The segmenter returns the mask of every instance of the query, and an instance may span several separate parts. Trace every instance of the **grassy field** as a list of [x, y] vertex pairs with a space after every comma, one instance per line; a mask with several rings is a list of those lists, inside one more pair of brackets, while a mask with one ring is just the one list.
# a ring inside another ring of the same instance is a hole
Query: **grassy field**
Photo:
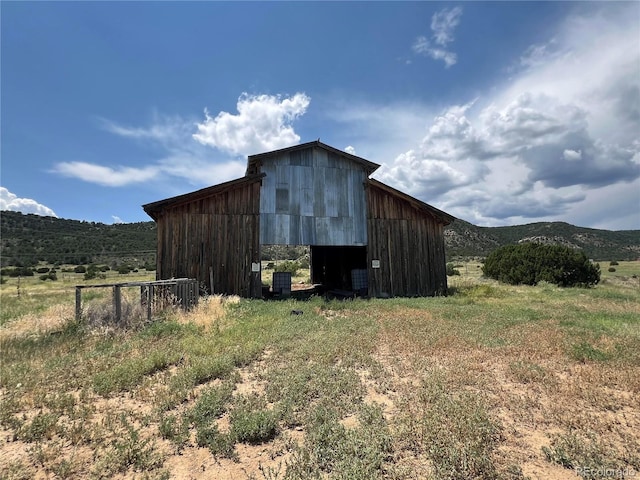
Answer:
[[[94, 325], [89, 309], [83, 322], [74, 322], [73, 287], [82, 277], [55, 282], [22, 279], [18, 298], [15, 278], [2, 286], [0, 336], [0, 478], [67, 478], [376, 479], [510, 479], [629, 478], [640, 475], [640, 262], [620, 262], [613, 273], [602, 263], [603, 281], [593, 289], [561, 289], [551, 285], [517, 288], [482, 279], [479, 264], [459, 264], [460, 276], [449, 277], [449, 297], [328, 302], [318, 297], [305, 302], [241, 300], [237, 298], [208, 297], [190, 314], [171, 310], [151, 324], [140, 323], [126, 330], [107, 324]], [[107, 301], [107, 291], [86, 300], [96, 306]], [[127, 274], [112, 281], [134, 280]]]

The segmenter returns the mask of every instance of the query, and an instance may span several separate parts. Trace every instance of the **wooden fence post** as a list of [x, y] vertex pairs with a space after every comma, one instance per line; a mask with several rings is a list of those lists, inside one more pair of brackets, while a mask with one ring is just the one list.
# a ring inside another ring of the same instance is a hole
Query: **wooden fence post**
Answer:
[[113, 296], [114, 314], [116, 323], [120, 323], [121, 319], [121, 288], [118, 284], [113, 287]]
[[75, 296], [75, 318], [78, 322], [81, 318], [82, 313], [81, 298], [81, 290], [83, 290], [79, 287], [76, 287]]
[[147, 288], [147, 320], [151, 322], [152, 312], [152, 304], [154, 297], [154, 289], [153, 285], [148, 285]]
[[146, 305], [147, 297], [146, 289], [147, 287], [143, 285], [141, 285], [140, 288], [140, 304], [143, 309]]

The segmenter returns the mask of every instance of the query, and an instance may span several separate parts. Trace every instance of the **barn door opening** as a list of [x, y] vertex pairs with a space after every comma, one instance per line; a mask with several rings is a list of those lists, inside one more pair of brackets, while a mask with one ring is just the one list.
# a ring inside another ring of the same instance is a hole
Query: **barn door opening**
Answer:
[[310, 250], [311, 264], [311, 278], [313, 284], [322, 284], [324, 291], [340, 291], [345, 293], [350, 292], [361, 295], [367, 295], [367, 280], [366, 276], [367, 266], [366, 246], [311, 246]]

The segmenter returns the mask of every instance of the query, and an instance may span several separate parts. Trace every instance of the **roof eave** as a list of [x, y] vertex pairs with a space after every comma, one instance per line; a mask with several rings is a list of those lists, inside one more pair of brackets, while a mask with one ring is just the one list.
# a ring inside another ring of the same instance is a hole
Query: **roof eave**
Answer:
[[408, 201], [418, 208], [426, 211], [439, 219], [444, 226], [448, 225], [457, 219], [457, 218], [422, 201], [375, 179], [369, 179], [367, 180], [369, 184], [386, 191], [392, 194]]
[[251, 183], [262, 179], [266, 174], [247, 175], [246, 176], [219, 184], [211, 186], [195, 191], [142, 205], [145, 212], [155, 221], [158, 219], [158, 215], [164, 208], [200, 198], [217, 194], [245, 183]]

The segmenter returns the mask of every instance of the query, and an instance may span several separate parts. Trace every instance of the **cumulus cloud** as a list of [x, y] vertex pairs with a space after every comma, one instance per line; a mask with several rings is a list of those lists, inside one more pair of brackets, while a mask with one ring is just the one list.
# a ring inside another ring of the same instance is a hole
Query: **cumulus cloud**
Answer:
[[356, 151], [354, 147], [350, 145], [346, 147], [345, 147], [344, 151], [352, 155], [356, 155]]
[[211, 117], [205, 109], [205, 121], [197, 125], [198, 133], [194, 134], [193, 138], [201, 143], [235, 155], [245, 155], [283, 148], [300, 142], [300, 137], [296, 134], [292, 125], [293, 120], [304, 114], [310, 103], [310, 99], [305, 93], [297, 93], [291, 97], [282, 97], [278, 95], [251, 95], [245, 92], [239, 98], [237, 104], [237, 115], [222, 111], [215, 117]]
[[120, 224], [124, 223], [120, 217], [113, 215], [112, 214], [113, 224]]
[[0, 210], [4, 210], [20, 212], [27, 214], [30, 213], [45, 216], [58, 217], [53, 210], [43, 205], [32, 199], [26, 198], [20, 198], [4, 187], [0, 187]]
[[445, 62], [445, 67], [448, 68], [457, 63], [457, 53], [447, 50], [447, 45], [454, 41], [454, 31], [460, 21], [462, 10], [459, 6], [452, 9], [444, 9], [435, 13], [432, 17], [431, 26], [432, 34], [430, 39], [425, 36], [418, 36], [412, 46], [412, 50], [416, 53], [430, 57], [435, 60], [441, 60]]
[[[569, 15], [548, 42], [529, 46], [520, 56], [515, 74], [501, 85], [496, 86], [490, 95], [474, 99], [468, 103], [449, 106], [432, 118], [420, 143], [386, 163], [377, 174], [381, 179], [464, 218], [490, 225], [530, 219], [552, 219], [562, 215], [570, 215], [577, 219], [590, 217], [579, 212], [591, 204], [590, 197], [603, 190], [629, 192], [625, 185], [640, 179], [640, 47], [638, 43], [637, 6], [629, 5], [613, 9], [596, 8], [586, 13]], [[446, 43], [453, 38], [444, 26], [433, 35]], [[439, 17], [434, 23], [455, 27], [456, 23]], [[636, 209], [640, 204], [638, 194], [631, 201]], [[431, 43], [425, 38], [421, 48], [428, 48]], [[640, 225], [640, 213], [636, 213], [636, 225]]]
[[[205, 121], [201, 123], [185, 118], [154, 113], [148, 125], [142, 126], [122, 125], [109, 119], [99, 118], [101, 128], [112, 134], [131, 139], [153, 147], [161, 152], [157, 159], [149, 165], [137, 166], [113, 165], [108, 166], [79, 161], [60, 162], [53, 167], [52, 172], [65, 176], [108, 187], [119, 187], [167, 178], [184, 180], [196, 186], [217, 184], [243, 175], [246, 165], [246, 155], [290, 146], [299, 143], [300, 138], [295, 132], [292, 124], [294, 120], [305, 113], [310, 101], [309, 97], [302, 93], [287, 97], [264, 95], [250, 95], [243, 93], [238, 100], [238, 115], [221, 112], [213, 119], [207, 112]], [[219, 155], [212, 155], [212, 147], [219, 150]]]

